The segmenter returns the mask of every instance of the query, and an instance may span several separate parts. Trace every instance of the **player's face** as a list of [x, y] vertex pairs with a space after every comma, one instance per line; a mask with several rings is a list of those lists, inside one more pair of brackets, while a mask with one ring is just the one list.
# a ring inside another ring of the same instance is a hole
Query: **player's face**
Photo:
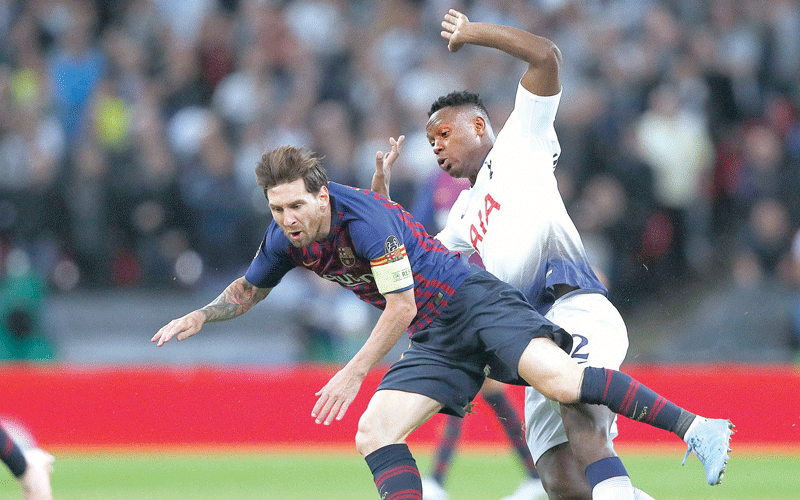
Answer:
[[481, 148], [482, 144], [483, 119], [478, 116], [472, 108], [462, 106], [460, 107], [445, 107], [435, 112], [429, 119], [426, 125], [426, 135], [436, 157], [440, 168], [455, 178], [469, 178], [473, 181], [483, 161], [484, 154]]
[[313, 242], [323, 240], [328, 234], [330, 230], [329, 194], [326, 186], [322, 187], [318, 194], [310, 193], [306, 190], [305, 181], [301, 178], [289, 183], [281, 184], [268, 189], [267, 197], [273, 218], [293, 245], [299, 248], [310, 246]]

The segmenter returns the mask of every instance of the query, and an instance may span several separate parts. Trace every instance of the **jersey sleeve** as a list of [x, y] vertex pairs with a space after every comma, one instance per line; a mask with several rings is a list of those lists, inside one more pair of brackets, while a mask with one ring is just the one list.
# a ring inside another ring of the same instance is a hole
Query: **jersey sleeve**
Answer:
[[370, 262], [371, 271], [379, 292], [383, 294], [404, 291], [414, 287], [414, 280], [408, 253], [403, 239], [404, 231], [400, 219], [396, 217], [392, 218], [380, 213], [368, 222], [362, 219], [350, 223], [350, 235], [353, 242], [355, 252]]
[[250, 283], [259, 288], [272, 288], [276, 286], [287, 272], [296, 266], [286, 251], [288, 243], [283, 235], [273, 222], [267, 231], [255, 256], [245, 274], [245, 279]]
[[543, 136], [549, 139], [554, 126], [555, 119], [562, 93], [551, 96], [540, 96], [533, 94], [519, 84], [517, 91], [513, 113], [514, 126], [519, 128], [520, 134], [528, 136]]

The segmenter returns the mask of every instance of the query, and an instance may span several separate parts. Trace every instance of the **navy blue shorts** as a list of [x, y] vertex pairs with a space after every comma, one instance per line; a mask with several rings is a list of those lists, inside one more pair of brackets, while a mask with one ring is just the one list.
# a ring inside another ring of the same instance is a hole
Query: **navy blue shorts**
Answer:
[[532, 308], [520, 291], [484, 270], [474, 266], [472, 273], [457, 290], [444, 310], [428, 327], [414, 334], [411, 339], [411, 344], [398, 361], [393, 364], [376, 390], [389, 389], [421, 394], [440, 402], [443, 406], [442, 413], [464, 417], [468, 407], [479, 391], [486, 377], [510, 384], [529, 385], [518, 375], [517, 366], [523, 352], [533, 338], [548, 337], [568, 353], [572, 350], [572, 337], [562, 329], [547, 320]]

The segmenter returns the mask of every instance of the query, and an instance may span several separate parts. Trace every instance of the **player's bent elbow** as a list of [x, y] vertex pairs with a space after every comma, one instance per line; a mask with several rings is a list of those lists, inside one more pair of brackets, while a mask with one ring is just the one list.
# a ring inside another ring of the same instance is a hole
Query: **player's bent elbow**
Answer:
[[549, 40], [545, 39], [545, 43], [537, 47], [537, 48], [531, 55], [528, 62], [533, 66], [540, 68], [549, 68], [557, 72], [559, 71], [562, 63], [562, 55], [560, 50], [556, 44]]

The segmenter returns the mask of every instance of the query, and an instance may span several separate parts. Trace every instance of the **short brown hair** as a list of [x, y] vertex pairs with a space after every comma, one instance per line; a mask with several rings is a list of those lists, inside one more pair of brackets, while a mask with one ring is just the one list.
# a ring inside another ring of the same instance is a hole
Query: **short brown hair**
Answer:
[[327, 186], [328, 182], [327, 174], [319, 159], [314, 152], [305, 147], [297, 148], [286, 145], [264, 153], [255, 170], [258, 184], [263, 188], [266, 195], [268, 189], [281, 184], [290, 183], [302, 177], [309, 193], [317, 194], [322, 186]]

